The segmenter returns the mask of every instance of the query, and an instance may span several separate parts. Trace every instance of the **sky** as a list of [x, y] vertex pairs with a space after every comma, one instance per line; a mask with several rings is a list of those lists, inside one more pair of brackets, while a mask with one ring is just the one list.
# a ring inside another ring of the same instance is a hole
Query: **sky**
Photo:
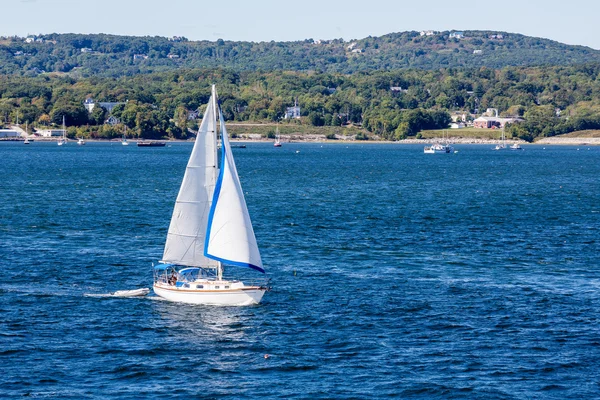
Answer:
[[291, 41], [309, 39], [359, 39], [369, 36], [379, 36], [393, 32], [431, 30], [494, 30], [546, 38], [569, 44], [580, 45], [600, 49], [600, 0], [507, 0], [496, 2], [465, 3], [448, 0], [370, 0], [366, 1], [312, 0], [291, 1], [259, 0], [210, 0], [0, 0], [0, 36], [21, 36], [52, 33], [103, 33], [140, 36], [184, 36], [191, 40], [272, 41]]

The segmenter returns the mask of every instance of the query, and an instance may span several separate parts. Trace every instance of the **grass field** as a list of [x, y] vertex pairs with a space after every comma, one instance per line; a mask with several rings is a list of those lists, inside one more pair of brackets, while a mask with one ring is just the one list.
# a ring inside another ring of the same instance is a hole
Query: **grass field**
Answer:
[[366, 130], [358, 127], [348, 127], [326, 126], [318, 127], [306, 125], [294, 124], [253, 124], [237, 123], [228, 122], [227, 127], [228, 133], [240, 136], [254, 134], [258, 134], [265, 137], [270, 133], [275, 133], [277, 127], [281, 135], [288, 136], [290, 135], [299, 136], [320, 135], [325, 136], [332, 133], [341, 136], [353, 136], [359, 133], [369, 134]]
[[578, 131], [569, 133], [564, 135], [560, 135], [559, 137], [568, 138], [573, 138], [577, 137], [586, 138], [600, 138], [600, 130], [585, 130], [581, 131]]
[[422, 139], [443, 138], [446, 134], [450, 139], [454, 138], [469, 139], [479, 139], [492, 140], [501, 139], [502, 131], [499, 129], [490, 129], [468, 128], [464, 128], [460, 129], [434, 130], [429, 130], [421, 131]]

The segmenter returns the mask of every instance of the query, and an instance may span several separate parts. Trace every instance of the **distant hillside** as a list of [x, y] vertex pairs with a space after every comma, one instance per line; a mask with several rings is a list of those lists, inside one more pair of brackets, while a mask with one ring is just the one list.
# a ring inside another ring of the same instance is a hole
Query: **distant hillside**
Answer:
[[0, 74], [37, 75], [44, 73], [59, 73], [77, 77], [97, 76], [116, 77], [186, 68], [222, 67], [239, 71], [257, 70], [262, 71], [288, 70], [345, 73], [412, 68], [427, 69], [477, 67], [501, 68], [511, 66], [573, 65], [600, 61], [600, 52], [584, 46], [572, 46], [550, 40], [503, 32], [481, 31], [447, 32], [416, 32], [412, 31], [385, 35], [346, 42], [340, 39], [325, 41], [270, 42], [190, 41], [184, 38], [136, 37], [109, 35], [53, 34], [25, 38], [13, 37], [0, 39]]

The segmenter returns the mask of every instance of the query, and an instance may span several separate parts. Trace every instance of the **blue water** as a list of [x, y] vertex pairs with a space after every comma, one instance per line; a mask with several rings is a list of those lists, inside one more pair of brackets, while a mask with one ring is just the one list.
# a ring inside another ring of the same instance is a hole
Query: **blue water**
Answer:
[[0, 397], [78, 399], [137, 398], [388, 398], [450, 399], [599, 398], [600, 390], [600, 148], [527, 146], [523, 152], [493, 152], [489, 146], [458, 146], [458, 155], [424, 155], [421, 146], [372, 144], [287, 144], [276, 150], [269, 144], [252, 144], [234, 151], [266, 269], [274, 287], [259, 306], [225, 308], [179, 305], [148, 297], [137, 300], [86, 296], [152, 285], [152, 264], [161, 257], [172, 208], [192, 145], [183, 142], [159, 149], [90, 142], [85, 147], [37, 143], [0, 143], [3, 172], [0, 188]]

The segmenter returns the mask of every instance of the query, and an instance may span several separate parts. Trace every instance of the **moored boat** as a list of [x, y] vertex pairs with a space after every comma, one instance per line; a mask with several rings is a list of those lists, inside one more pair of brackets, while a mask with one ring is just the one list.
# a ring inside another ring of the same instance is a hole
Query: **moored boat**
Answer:
[[163, 147], [167, 144], [165, 142], [157, 141], [138, 141], [137, 144], [138, 147]]

